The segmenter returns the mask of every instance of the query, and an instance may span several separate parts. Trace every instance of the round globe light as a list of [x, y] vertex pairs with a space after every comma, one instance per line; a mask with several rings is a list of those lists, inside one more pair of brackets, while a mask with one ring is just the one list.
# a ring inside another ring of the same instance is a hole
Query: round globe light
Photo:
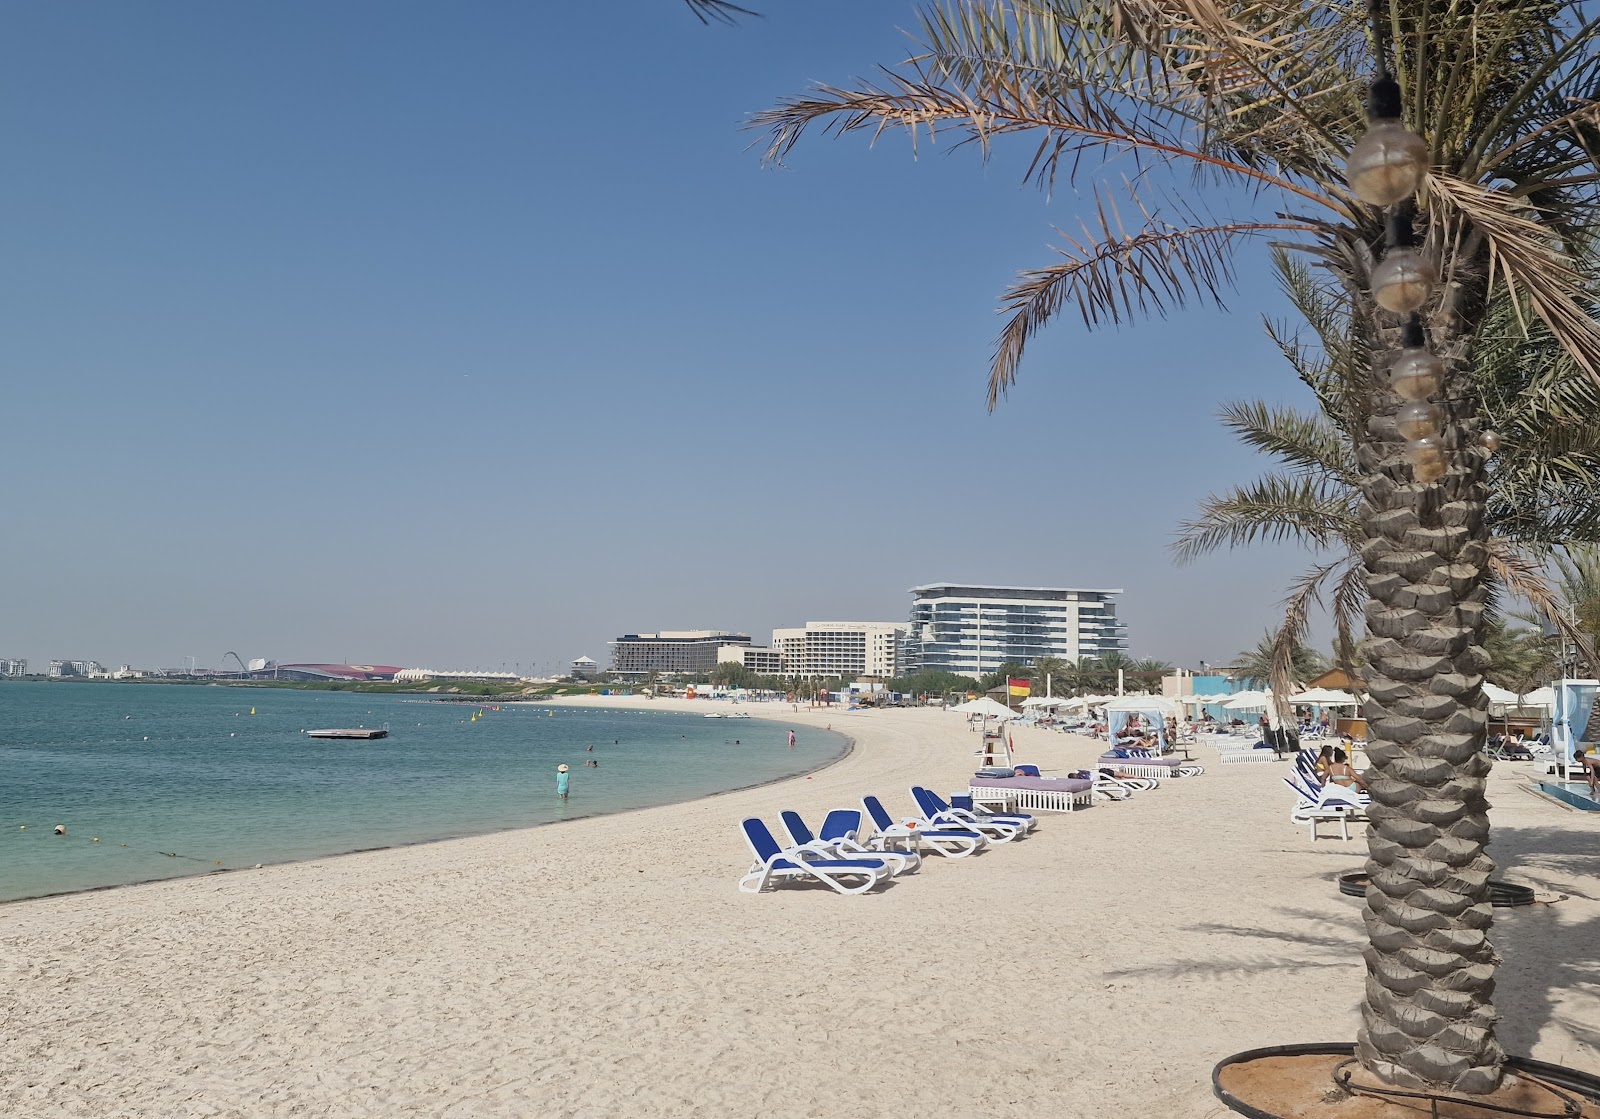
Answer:
[[1427, 169], [1428, 147], [1422, 137], [1407, 128], [1398, 120], [1383, 119], [1374, 122], [1351, 150], [1347, 164], [1347, 181], [1358, 198], [1373, 206], [1388, 206], [1416, 192]]
[[1497, 453], [1502, 444], [1502, 439], [1499, 433], [1493, 430], [1484, 430], [1479, 437], [1479, 444], [1491, 454]]
[[1426, 303], [1438, 279], [1437, 272], [1430, 260], [1415, 248], [1405, 247], [1390, 250], [1374, 269], [1371, 277], [1374, 299], [1385, 309], [1398, 314], [1405, 314], [1419, 309]]
[[1401, 398], [1410, 401], [1426, 400], [1440, 393], [1444, 382], [1445, 368], [1442, 361], [1425, 348], [1419, 346], [1403, 348], [1390, 367], [1390, 385]]
[[1413, 476], [1416, 481], [1427, 484], [1433, 483], [1442, 479], [1448, 471], [1447, 466], [1444, 462], [1430, 462], [1414, 464], [1413, 469]]
[[1437, 436], [1426, 436], [1410, 440], [1404, 448], [1404, 457], [1413, 469], [1413, 475], [1418, 481], [1427, 482], [1436, 481], [1443, 476], [1447, 467], [1445, 450], [1441, 439]]
[[1444, 418], [1443, 410], [1437, 405], [1424, 402], [1413, 402], [1402, 406], [1396, 414], [1396, 427], [1399, 433], [1408, 440], [1418, 440], [1439, 435]]

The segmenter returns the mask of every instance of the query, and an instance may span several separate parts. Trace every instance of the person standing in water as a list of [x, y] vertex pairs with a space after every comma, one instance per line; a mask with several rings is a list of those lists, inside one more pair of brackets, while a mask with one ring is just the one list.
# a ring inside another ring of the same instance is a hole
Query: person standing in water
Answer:
[[794, 731], [790, 729], [787, 736], [789, 748], [794, 748], [796, 744], [796, 736]]
[[557, 766], [557, 792], [558, 798], [564, 801], [568, 799], [570, 775], [568, 766], [564, 763]]

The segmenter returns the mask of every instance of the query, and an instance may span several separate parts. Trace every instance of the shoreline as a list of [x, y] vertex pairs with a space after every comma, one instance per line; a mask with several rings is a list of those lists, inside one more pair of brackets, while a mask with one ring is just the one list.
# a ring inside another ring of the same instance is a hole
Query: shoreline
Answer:
[[[789, 716], [798, 726], [832, 723], [855, 742], [848, 755], [808, 775], [661, 806], [355, 855], [17, 903], [0, 911], [0, 1110], [45, 1119], [95, 1115], [155, 1119], [183, 1113], [259, 1118], [423, 1114], [446, 1119], [765, 1116], [774, 1119], [947, 1110], [980, 1092], [987, 1116], [1215, 1115], [1209, 1070], [1225, 1054], [1308, 1038], [1354, 1036], [1363, 986], [1361, 901], [1340, 894], [1336, 876], [1364, 862], [1364, 843], [1316, 840], [1290, 824], [1280, 766], [1219, 766], [1210, 747], [1195, 750], [1208, 770], [1124, 802], [1043, 817], [1034, 836], [962, 860], [925, 859], [920, 871], [858, 898], [802, 887], [744, 896], [735, 885], [751, 860], [737, 822], [794, 807], [810, 822], [871, 792], [900, 812], [912, 781], [945, 792], [964, 785], [978, 741], [957, 716], [908, 708], [848, 717], [827, 710]], [[1546, 904], [1494, 914], [1501, 1038], [1510, 1052], [1600, 1072], [1600, 999], [1589, 949], [1600, 922], [1600, 822], [1509, 793], [1526, 768], [1498, 765], [1492, 775], [1494, 854], [1508, 879], [1536, 886]], [[1064, 734], [1017, 728], [1018, 757], [1059, 773], [1088, 763], [1101, 744]]]
[[[138, 879], [130, 881], [0, 899], [0, 913], [12, 906], [192, 879], [212, 879], [237, 874], [258, 872], [272, 867], [290, 866], [388, 851], [403, 850], [517, 832], [526, 832], [588, 820], [681, 805], [799, 780], [812, 776], [844, 761], [855, 749], [855, 739], [845, 732], [828, 730], [844, 739], [841, 750], [814, 768], [761, 781], [657, 804], [631, 806], [597, 811], [531, 824], [521, 824], [324, 853], [282, 860], [266, 860], [251, 866], [213, 868], [192, 873]], [[567, 704], [571, 706], [613, 706], [626, 709], [645, 709], [625, 702], [617, 704]], [[528, 706], [550, 707], [551, 700], [517, 701]], [[751, 715], [749, 722], [774, 721], [759, 715]], [[593, 697], [599, 699], [631, 700], [637, 697]], [[589, 697], [561, 697], [581, 700]]]

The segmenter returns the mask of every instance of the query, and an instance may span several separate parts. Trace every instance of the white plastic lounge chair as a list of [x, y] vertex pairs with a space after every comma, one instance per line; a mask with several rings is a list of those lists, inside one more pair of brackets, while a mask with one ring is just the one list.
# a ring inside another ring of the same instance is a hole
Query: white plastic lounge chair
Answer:
[[876, 835], [887, 843], [906, 842], [913, 838], [938, 854], [951, 858], [967, 857], [985, 849], [989, 842], [982, 833], [974, 830], [938, 826], [923, 818], [911, 818], [910, 823], [901, 823], [889, 814], [877, 797], [867, 796], [862, 799], [863, 809], [876, 830]]
[[[857, 809], [835, 809], [828, 813], [818, 834], [819, 841], [833, 844], [843, 857], [879, 857], [888, 861], [894, 874], [909, 873], [921, 868], [921, 854], [916, 848], [917, 837], [913, 833], [908, 842], [897, 847], [879, 836], [868, 836], [861, 811]], [[902, 864], [896, 868], [897, 859]]]
[[1350, 839], [1348, 824], [1352, 820], [1364, 820], [1367, 801], [1357, 790], [1334, 784], [1319, 785], [1306, 782], [1299, 772], [1292, 776], [1283, 778], [1284, 783], [1296, 793], [1297, 801], [1290, 815], [1291, 823], [1309, 826], [1312, 840], [1319, 838], [1318, 825], [1325, 822], [1338, 822], [1342, 840]]
[[739, 882], [740, 892], [758, 893], [770, 885], [800, 881], [818, 881], [843, 894], [863, 894], [890, 877], [890, 868], [882, 858], [832, 859], [821, 857], [817, 851], [796, 848], [782, 849], [760, 818], [746, 818], [741, 826], [755, 859], [750, 870]]
[[[914, 851], [874, 851], [855, 841], [854, 834], [837, 829], [820, 837], [812, 832], [798, 813], [792, 810], [785, 810], [780, 813], [780, 818], [795, 848], [814, 849], [822, 858], [839, 859], [878, 858], [887, 863], [893, 876], [917, 869], [920, 865], [920, 855]], [[855, 814], [858, 828], [860, 813]]]
[[910, 791], [914, 801], [930, 821], [937, 825], [977, 830], [995, 842], [1006, 842], [1026, 836], [1036, 825], [1034, 817], [1024, 814], [997, 814], [987, 811], [957, 810], [926, 787], [912, 786]]

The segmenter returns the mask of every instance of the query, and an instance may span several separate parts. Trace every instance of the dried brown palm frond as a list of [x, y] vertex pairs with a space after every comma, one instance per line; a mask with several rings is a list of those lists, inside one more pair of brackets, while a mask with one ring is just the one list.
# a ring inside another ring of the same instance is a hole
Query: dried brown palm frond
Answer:
[[1445, 174], [1428, 175], [1424, 189], [1428, 203], [1438, 209], [1441, 225], [1454, 229], [1470, 229], [1486, 242], [1488, 281], [1504, 285], [1514, 307], [1525, 301], [1579, 367], [1592, 378], [1600, 382], [1600, 331], [1580, 298], [1586, 287], [1572, 260], [1550, 231], [1531, 216], [1525, 202], [1499, 191], [1488, 190]]
[[1284, 604], [1284, 618], [1272, 639], [1270, 685], [1281, 717], [1287, 712], [1289, 696], [1302, 681], [1295, 679], [1295, 653], [1306, 644], [1312, 608], [1322, 606], [1327, 583], [1333, 582], [1331, 608], [1338, 644], [1353, 647], [1355, 630], [1367, 595], [1364, 571], [1357, 556], [1346, 556], [1339, 559], [1316, 565], [1293, 583]]

